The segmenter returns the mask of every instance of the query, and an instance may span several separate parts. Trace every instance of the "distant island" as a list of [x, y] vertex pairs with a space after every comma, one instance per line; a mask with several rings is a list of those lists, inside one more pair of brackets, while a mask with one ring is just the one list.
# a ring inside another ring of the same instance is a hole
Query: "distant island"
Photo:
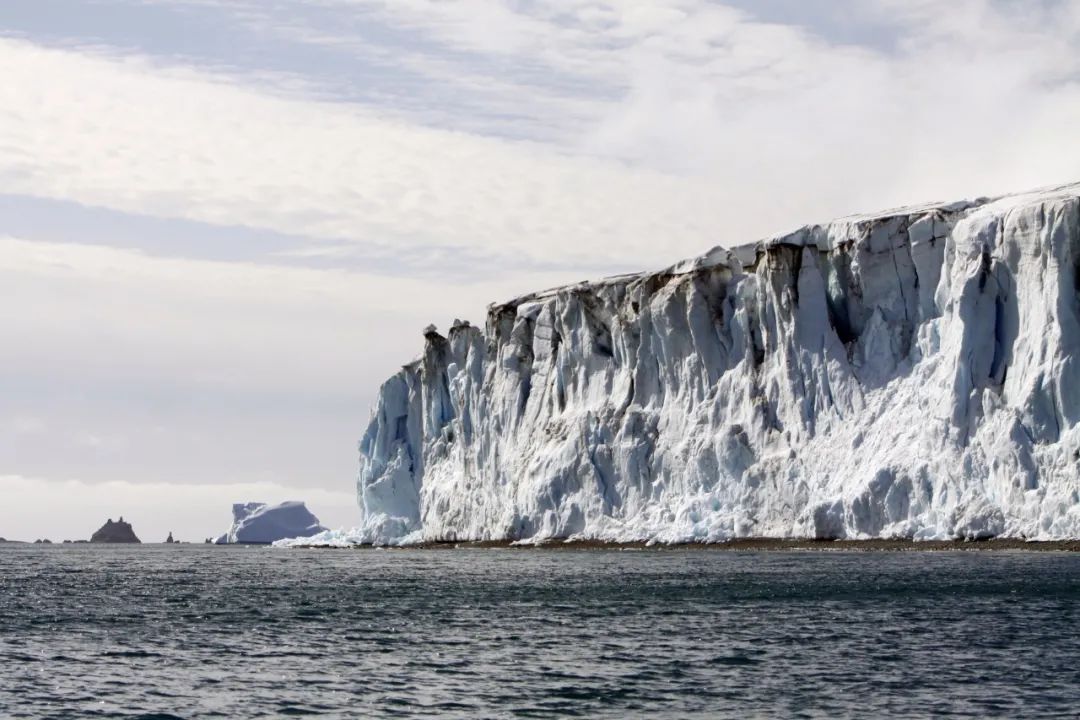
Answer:
[[130, 523], [124, 522], [122, 515], [115, 523], [110, 519], [98, 530], [91, 536], [90, 543], [141, 543], [140, 539], [136, 536]]

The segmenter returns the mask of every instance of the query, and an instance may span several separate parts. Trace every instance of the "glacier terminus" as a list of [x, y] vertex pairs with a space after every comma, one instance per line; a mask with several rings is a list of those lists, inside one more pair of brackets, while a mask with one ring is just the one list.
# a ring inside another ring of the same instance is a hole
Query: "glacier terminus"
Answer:
[[484, 329], [456, 321], [445, 336], [428, 327], [422, 356], [384, 383], [360, 447], [358, 528], [305, 538], [305, 544], [396, 544], [428, 541], [586, 539], [605, 541], [714, 542], [734, 538], [1076, 538], [1080, 527], [1080, 183], [991, 199], [916, 206], [811, 225], [749, 245], [716, 249], [663, 270], [565, 286], [489, 306]]

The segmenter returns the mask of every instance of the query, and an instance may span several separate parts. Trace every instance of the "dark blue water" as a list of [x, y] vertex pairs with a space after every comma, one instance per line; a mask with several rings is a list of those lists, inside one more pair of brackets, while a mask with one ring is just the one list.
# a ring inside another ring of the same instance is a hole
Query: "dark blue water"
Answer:
[[8, 546], [0, 546], [0, 717], [128, 717], [243, 718], [312, 715], [328, 717], [709, 717], [1076, 717], [1080, 711], [1080, 554], [1011, 552], [899, 553], [544, 550], [326, 551], [204, 546]]

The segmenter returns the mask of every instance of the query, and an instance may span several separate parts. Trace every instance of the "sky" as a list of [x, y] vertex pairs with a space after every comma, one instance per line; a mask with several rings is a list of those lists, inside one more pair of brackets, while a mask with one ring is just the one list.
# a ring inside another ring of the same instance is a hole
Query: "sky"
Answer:
[[733, 245], [845, 214], [925, 201], [991, 195], [1080, 179], [1080, 0], [1059, 0], [3, 0], [0, 14], [0, 538], [85, 539], [107, 519], [124, 515], [144, 541], [196, 540], [228, 530], [232, 502], [302, 500], [331, 528], [355, 524], [357, 449], [380, 383], [419, 354], [428, 322], [445, 329], [456, 317], [482, 324], [487, 304], [558, 284], [633, 270], [660, 268], [718, 245]]

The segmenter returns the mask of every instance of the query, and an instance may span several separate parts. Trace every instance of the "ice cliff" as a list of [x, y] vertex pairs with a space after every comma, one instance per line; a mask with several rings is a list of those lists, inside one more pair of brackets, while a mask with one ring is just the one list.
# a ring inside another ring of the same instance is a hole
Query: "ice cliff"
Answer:
[[283, 539], [308, 537], [326, 531], [319, 523], [318, 519], [308, 510], [303, 502], [288, 501], [275, 505], [255, 502], [234, 504], [232, 508], [233, 516], [233, 524], [229, 532], [216, 539], [215, 544], [246, 543], [271, 543]]
[[1039, 539], [1080, 537], [1080, 266], [1080, 184], [993, 199], [919, 206], [837, 220], [737, 248], [719, 248], [664, 270], [562, 287], [490, 306], [484, 330], [457, 321], [445, 337], [429, 327], [422, 356], [384, 383], [360, 449], [358, 492], [363, 522], [353, 532], [321, 535], [326, 543], [485, 539], [595, 538], [607, 540], [716, 541], [734, 537], [931, 538], [1009, 536]]

